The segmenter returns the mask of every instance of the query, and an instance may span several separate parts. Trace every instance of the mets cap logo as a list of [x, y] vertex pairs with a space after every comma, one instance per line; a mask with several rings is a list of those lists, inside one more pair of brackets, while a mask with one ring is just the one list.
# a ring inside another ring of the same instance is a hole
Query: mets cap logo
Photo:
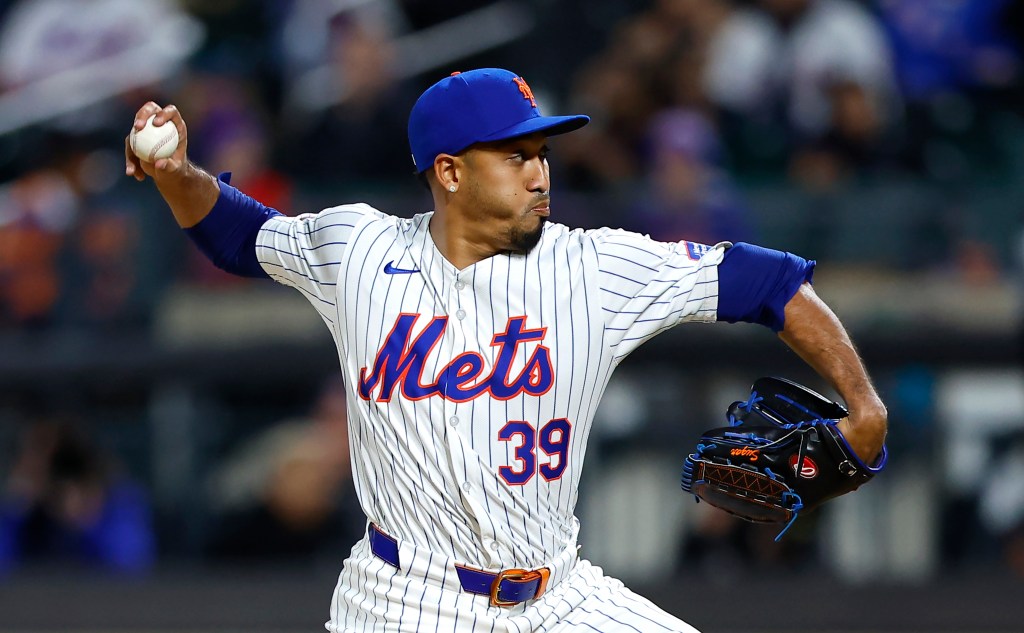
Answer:
[[532, 107], [537, 107], [537, 105], [533, 92], [525, 80], [521, 77], [517, 77], [513, 79], [522, 95], [524, 99], [529, 100]]

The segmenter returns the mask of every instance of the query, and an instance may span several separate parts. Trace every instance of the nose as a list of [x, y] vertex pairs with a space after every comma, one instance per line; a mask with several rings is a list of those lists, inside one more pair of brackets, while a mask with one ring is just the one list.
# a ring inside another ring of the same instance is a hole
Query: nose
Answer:
[[550, 177], [549, 168], [546, 158], [539, 156], [535, 156], [530, 161], [529, 180], [527, 186], [531, 192], [547, 194], [550, 190]]

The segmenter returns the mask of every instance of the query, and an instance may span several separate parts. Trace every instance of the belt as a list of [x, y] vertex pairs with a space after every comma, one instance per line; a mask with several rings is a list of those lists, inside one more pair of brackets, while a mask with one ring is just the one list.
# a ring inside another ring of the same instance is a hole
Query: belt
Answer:
[[[474, 594], [488, 596], [493, 606], [507, 607], [541, 597], [545, 591], [551, 571], [545, 567], [534, 570], [510, 569], [497, 572], [490, 572], [456, 564], [456, 570], [463, 590]], [[372, 522], [369, 531], [370, 548], [374, 555], [392, 566], [400, 569], [398, 544], [396, 539], [386, 534]]]

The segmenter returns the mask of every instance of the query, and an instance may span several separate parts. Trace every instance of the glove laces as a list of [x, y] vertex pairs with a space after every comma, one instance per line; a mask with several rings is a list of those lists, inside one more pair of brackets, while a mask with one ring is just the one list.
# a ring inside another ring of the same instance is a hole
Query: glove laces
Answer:
[[803, 506], [802, 500], [798, 494], [791, 492], [782, 492], [782, 498], [783, 502], [790, 501], [793, 503], [792, 510], [793, 514], [791, 518], [774, 539], [777, 543], [796, 521]]
[[[792, 507], [793, 515], [789, 521], [775, 538], [774, 541], [777, 543], [793, 524], [799, 516], [799, 512], [803, 509], [803, 505], [801, 497], [797, 493], [787, 491], [782, 494], [782, 502], [792, 502]], [[806, 450], [809, 440], [808, 434], [804, 433], [801, 438], [797, 459], [794, 465], [794, 470], [795, 476], [799, 478], [801, 473], [806, 455]], [[775, 474], [768, 471], [771, 477], [775, 478]]]
[[752, 391], [750, 397], [744, 402], [739, 406], [749, 413], [752, 409], [754, 405], [763, 400], [763, 397], [759, 396], [756, 391]]

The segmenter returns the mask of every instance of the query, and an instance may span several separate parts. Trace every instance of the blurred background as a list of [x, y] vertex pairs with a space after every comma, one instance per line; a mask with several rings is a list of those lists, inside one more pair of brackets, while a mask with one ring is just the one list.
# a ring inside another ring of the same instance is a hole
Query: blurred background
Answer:
[[828, 391], [769, 331], [753, 326], [687, 326], [664, 334], [623, 363], [598, 413], [579, 506], [584, 554], [660, 605], [706, 631], [1021, 631], [1024, 614], [1024, 380], [1021, 365], [1021, 284], [1024, 277], [1024, 4], [1010, 0], [117, 0], [19, 0], [0, 2], [0, 630], [322, 630], [340, 563], [365, 527], [350, 481], [344, 398], [330, 334], [299, 294], [271, 283], [232, 278], [208, 265], [178, 229], [153, 186], [124, 177], [123, 145], [135, 112], [147, 100], [178, 105], [189, 126], [189, 156], [211, 172], [233, 171], [233, 184], [291, 216], [357, 200], [404, 217], [430, 209], [430, 198], [413, 177], [405, 133], [407, 113], [421, 90], [455, 70], [500, 65], [525, 76], [546, 113], [588, 113], [594, 121], [582, 131], [552, 140], [553, 220], [584, 227], [621, 226], [666, 240], [749, 241], [817, 259], [816, 288], [851, 329], [891, 411], [890, 467], [868, 487], [802, 519], [776, 544], [775, 531], [741, 523], [684, 496], [677, 486], [682, 459], [701, 429], [724, 423], [724, 411], [761, 374], [780, 374]]

